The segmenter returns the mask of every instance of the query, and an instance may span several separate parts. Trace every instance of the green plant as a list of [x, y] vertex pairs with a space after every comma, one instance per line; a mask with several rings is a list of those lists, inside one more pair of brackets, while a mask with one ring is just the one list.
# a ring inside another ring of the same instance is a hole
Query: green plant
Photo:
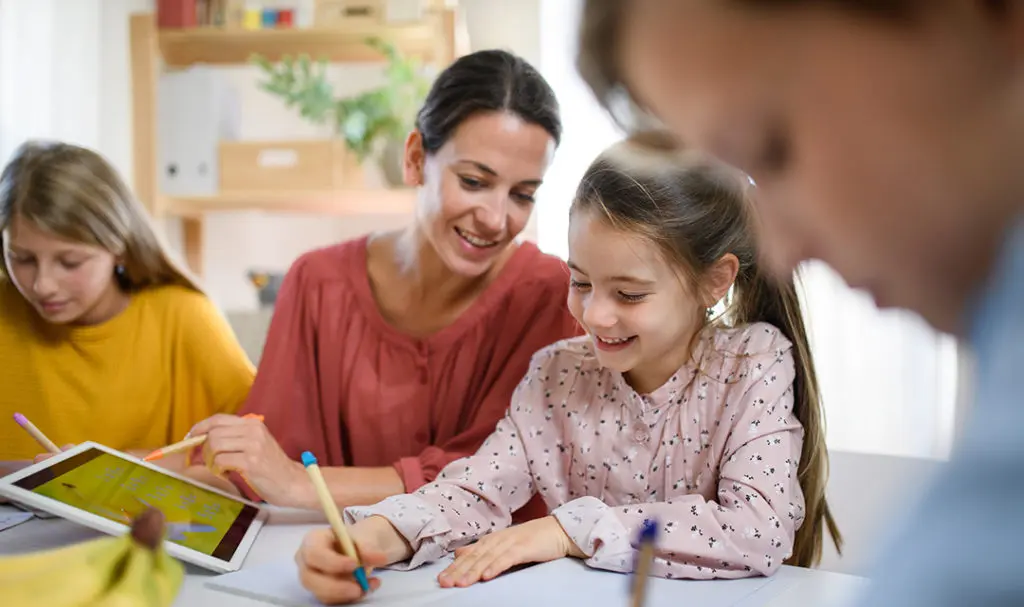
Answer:
[[326, 78], [327, 60], [314, 61], [308, 55], [286, 56], [276, 65], [260, 55], [254, 55], [251, 61], [260, 67], [266, 79], [258, 83], [261, 89], [281, 98], [287, 107], [297, 110], [302, 117], [316, 124], [330, 124], [335, 135], [342, 137], [348, 147], [362, 161], [378, 150], [377, 141], [402, 138], [414, 123], [416, 111], [428, 92], [430, 84], [420, 63], [414, 59], [404, 57], [394, 45], [378, 37], [370, 37], [364, 43], [382, 54], [387, 61], [385, 85], [351, 97], [335, 97], [333, 88]]

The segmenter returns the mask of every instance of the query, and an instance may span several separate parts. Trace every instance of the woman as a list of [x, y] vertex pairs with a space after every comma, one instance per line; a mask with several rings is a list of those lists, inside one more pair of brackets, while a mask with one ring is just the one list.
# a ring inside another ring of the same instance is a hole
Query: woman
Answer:
[[600, 97], [611, 102], [610, 92], [627, 90], [692, 145], [706, 149], [745, 170], [757, 181], [769, 257], [783, 271], [812, 256], [830, 263], [851, 285], [867, 289], [880, 304], [912, 308], [937, 328], [967, 338], [976, 356], [976, 401], [956, 454], [937, 484], [921, 498], [896, 492], [893, 504], [918, 503], [878, 572], [876, 588], [863, 597], [863, 606], [1024, 605], [1024, 560], [1019, 543], [1024, 534], [1024, 407], [1020, 378], [1024, 363], [1024, 113], [1024, 3], [1005, 0], [889, 0], [662, 2], [651, 0], [585, 0], [580, 68]]
[[280, 505], [316, 508], [317, 498], [298, 459], [302, 451], [311, 450], [325, 466], [324, 474], [336, 501], [341, 505], [372, 504], [389, 496], [415, 490], [430, 480], [449, 462], [474, 452], [495, 427], [536, 349], [578, 332], [567, 308], [568, 274], [563, 262], [515, 239], [527, 225], [538, 189], [562, 133], [554, 92], [531, 65], [508, 52], [491, 50], [461, 57], [438, 76], [406, 141], [404, 163], [405, 183], [419, 188], [414, 222], [404, 230], [364, 237], [303, 255], [292, 267], [282, 286], [257, 379], [243, 412], [264, 415], [264, 422], [219, 415], [194, 427], [193, 434], [209, 434], [203, 448], [205, 460], [215, 472], [230, 471], [235, 485], [249, 497]]
[[16, 153], [0, 177], [0, 237], [5, 261], [0, 271], [0, 460], [25, 460], [41, 452], [41, 447], [11, 419], [19, 411], [59, 445], [90, 440], [121, 450], [142, 453], [178, 439], [196, 422], [218, 412], [232, 413], [241, 406], [251, 387], [255, 370], [220, 313], [193, 281], [170, 260], [141, 206], [109, 164], [95, 152], [65, 143], [26, 143]]

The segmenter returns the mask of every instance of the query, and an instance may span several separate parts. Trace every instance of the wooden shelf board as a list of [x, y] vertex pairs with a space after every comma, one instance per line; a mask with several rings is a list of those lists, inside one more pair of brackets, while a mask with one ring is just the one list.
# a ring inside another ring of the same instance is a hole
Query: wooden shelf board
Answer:
[[289, 192], [229, 193], [208, 197], [163, 197], [162, 208], [169, 216], [196, 217], [210, 212], [227, 211], [257, 211], [291, 213], [310, 213], [330, 215], [395, 215], [412, 214], [416, 197], [414, 189], [382, 189], [315, 192]]
[[383, 56], [365, 44], [367, 37], [375, 36], [391, 41], [405, 55], [417, 57], [426, 62], [433, 60], [438, 52], [438, 30], [429, 20], [410, 24], [348, 26], [344, 29], [315, 28], [304, 29], [248, 30], [206, 27], [177, 30], [158, 30], [159, 47], [166, 66], [180, 68], [199, 63], [214, 64], [244, 64], [249, 62], [252, 55], [257, 52], [272, 61], [278, 61], [285, 55], [307, 54], [315, 60], [324, 59], [334, 62], [368, 62], [383, 61]]

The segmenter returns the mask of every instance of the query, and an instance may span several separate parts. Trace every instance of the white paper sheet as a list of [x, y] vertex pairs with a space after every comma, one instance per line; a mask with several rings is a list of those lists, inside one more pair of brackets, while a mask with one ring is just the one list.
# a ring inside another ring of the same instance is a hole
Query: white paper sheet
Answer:
[[[409, 572], [380, 570], [373, 573], [382, 580], [381, 588], [363, 601], [361, 605], [416, 607], [530, 607], [576, 605], [591, 607], [621, 607], [629, 604], [630, 576], [588, 568], [577, 559], [563, 559], [533, 566], [463, 589], [441, 589], [436, 582], [436, 576], [451, 561], [447, 559]], [[650, 578], [646, 607], [748, 607], [766, 603], [803, 579], [806, 572], [784, 566], [773, 578], [758, 577], [739, 580], [720, 580], [698, 581]], [[296, 564], [290, 559], [216, 577], [205, 584], [211, 588], [284, 607], [317, 607], [321, 605], [299, 584]]]
[[0, 532], [30, 520], [35, 515], [25, 512], [0, 512]]
[[[566, 558], [533, 566], [482, 584], [471, 586], [466, 592], [445, 601], [443, 607], [474, 607], [485, 604], [490, 607], [583, 605], [587, 607], [621, 607], [629, 605], [632, 576], [589, 568], [580, 560]], [[802, 577], [801, 573], [791, 568], [782, 568], [771, 578], [757, 577], [735, 580], [688, 580], [653, 578], [648, 579], [645, 607], [744, 607], [763, 604]]]
[[[206, 587], [285, 607], [319, 607], [322, 605], [299, 583], [297, 567], [292, 558], [216, 577], [206, 583]], [[437, 575], [450, 563], [450, 558], [410, 571], [375, 570], [372, 575], [381, 579], [381, 588], [359, 603], [360, 605], [426, 607], [465, 591], [461, 589], [441, 589], [436, 582]]]

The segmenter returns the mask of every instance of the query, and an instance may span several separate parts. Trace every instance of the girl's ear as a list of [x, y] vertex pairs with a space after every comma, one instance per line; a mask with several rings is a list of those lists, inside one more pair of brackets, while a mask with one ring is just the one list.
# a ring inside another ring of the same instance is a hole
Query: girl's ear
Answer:
[[424, 166], [426, 153], [423, 147], [423, 143], [422, 136], [418, 130], [413, 130], [409, 134], [405, 143], [405, 147], [403, 159], [403, 180], [406, 185], [412, 187], [423, 185]]
[[705, 273], [702, 282], [703, 291], [710, 301], [702, 302], [704, 306], [710, 308], [725, 297], [735, 280], [739, 270], [739, 260], [733, 253], [727, 253], [709, 267]]

